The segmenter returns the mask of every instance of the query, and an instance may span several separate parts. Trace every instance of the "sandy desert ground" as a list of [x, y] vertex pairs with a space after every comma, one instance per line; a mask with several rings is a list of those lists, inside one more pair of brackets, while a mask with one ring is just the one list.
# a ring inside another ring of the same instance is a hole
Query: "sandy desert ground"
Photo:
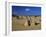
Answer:
[[[18, 17], [20, 18], [16, 18], [16, 15], [14, 18], [12, 15], [12, 31], [24, 30], [40, 30], [41, 28], [41, 17], [39, 16], [27, 16], [29, 17], [26, 16], [22, 16], [24, 17], [20, 16]], [[28, 20], [30, 20], [30, 25], [28, 25]]]

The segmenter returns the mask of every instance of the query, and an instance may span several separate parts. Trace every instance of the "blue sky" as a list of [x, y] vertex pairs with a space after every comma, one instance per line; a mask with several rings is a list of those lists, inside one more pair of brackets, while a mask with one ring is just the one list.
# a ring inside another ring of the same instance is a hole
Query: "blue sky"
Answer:
[[41, 7], [33, 7], [29, 6], [31, 7], [27, 6], [12, 6], [12, 15], [24, 16], [40, 16], [41, 14]]

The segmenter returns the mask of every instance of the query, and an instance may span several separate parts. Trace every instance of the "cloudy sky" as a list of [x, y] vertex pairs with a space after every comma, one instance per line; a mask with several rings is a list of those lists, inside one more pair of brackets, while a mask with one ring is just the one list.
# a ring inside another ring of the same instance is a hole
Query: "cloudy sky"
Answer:
[[16, 15], [27, 16], [37, 16], [41, 15], [41, 7], [33, 7], [29, 6], [31, 7], [27, 6], [12, 6], [12, 15]]

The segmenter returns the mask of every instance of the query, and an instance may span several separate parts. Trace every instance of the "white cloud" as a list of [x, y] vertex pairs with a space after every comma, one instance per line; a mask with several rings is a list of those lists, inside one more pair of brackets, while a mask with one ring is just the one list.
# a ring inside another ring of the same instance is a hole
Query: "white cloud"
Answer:
[[26, 8], [25, 11], [30, 11], [30, 9], [28, 8]]

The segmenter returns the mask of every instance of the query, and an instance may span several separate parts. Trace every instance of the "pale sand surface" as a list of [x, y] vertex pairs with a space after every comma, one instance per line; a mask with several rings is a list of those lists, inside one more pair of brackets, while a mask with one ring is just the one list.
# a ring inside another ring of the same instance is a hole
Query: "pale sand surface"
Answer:
[[[30, 22], [31, 20], [30, 24], [32, 25], [28, 26], [28, 24], [27, 19], [16, 19], [16, 17], [13, 17], [12, 20], [12, 31], [23, 30], [40, 30], [41, 28], [41, 20], [40, 22], [41, 17], [40, 16], [35, 18], [36, 17], [32, 16]], [[35, 25], [35, 22], [40, 24], [36, 25]], [[26, 25], [27, 26], [24, 25], [25, 23]]]

